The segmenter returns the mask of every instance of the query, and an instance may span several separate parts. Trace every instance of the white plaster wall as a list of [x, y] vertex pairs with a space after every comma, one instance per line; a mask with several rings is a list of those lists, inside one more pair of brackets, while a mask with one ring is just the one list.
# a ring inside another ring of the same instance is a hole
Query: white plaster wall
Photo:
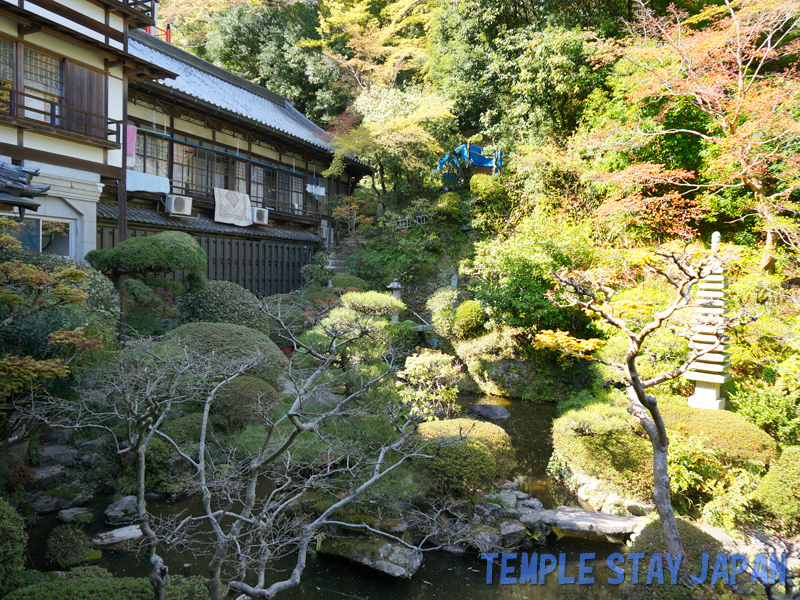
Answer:
[[[40, 47], [99, 69], [104, 69], [104, 59], [99, 53], [95, 53], [58, 38], [54, 37], [42, 32], [37, 33], [26, 36], [25, 41], [32, 45]], [[52, 20], [60, 23], [65, 20], [56, 15], [52, 15]], [[65, 22], [71, 27], [78, 31], [78, 26], [68, 22]], [[26, 4], [26, 8], [35, 6], [32, 4]], [[92, 37], [99, 37], [98, 33]], [[106, 38], [102, 37], [103, 42]]]
[[0, 31], [9, 34], [16, 36], [18, 32], [18, 23], [12, 20], [5, 17], [0, 17]]
[[93, 19], [104, 25], [105, 21], [105, 10], [101, 7], [86, 1], [87, 0], [59, 0], [59, 3], [64, 6], [68, 7]]
[[17, 129], [12, 127], [0, 126], [0, 142], [12, 144], [16, 145], [17, 141]]
[[24, 146], [30, 148], [63, 155], [68, 157], [81, 159], [95, 162], [103, 164], [104, 156], [103, 148], [91, 146], [77, 142], [44, 135], [31, 131], [24, 131]]

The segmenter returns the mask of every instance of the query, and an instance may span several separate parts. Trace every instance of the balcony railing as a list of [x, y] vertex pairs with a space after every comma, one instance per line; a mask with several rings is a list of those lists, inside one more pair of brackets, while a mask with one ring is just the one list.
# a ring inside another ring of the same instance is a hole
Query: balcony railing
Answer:
[[13, 119], [29, 123], [32, 128], [49, 130], [53, 129], [58, 130], [68, 136], [81, 136], [98, 142], [105, 146], [119, 147], [121, 140], [121, 130], [122, 122], [108, 117], [64, 104], [63, 99], [52, 96], [48, 97], [45, 93], [34, 94], [6, 88], [0, 90], [0, 118], [4, 115]]
[[121, 3], [130, 8], [147, 16], [152, 19], [154, 18], [154, 5], [153, 0], [121, 0]]

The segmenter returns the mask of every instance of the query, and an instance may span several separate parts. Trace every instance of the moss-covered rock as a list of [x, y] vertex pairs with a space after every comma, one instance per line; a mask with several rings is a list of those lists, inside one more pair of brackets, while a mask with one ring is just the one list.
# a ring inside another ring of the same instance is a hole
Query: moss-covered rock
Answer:
[[413, 550], [399, 544], [391, 543], [381, 539], [369, 538], [346, 538], [344, 539], [326, 539], [319, 545], [319, 551], [323, 553], [341, 557], [395, 577], [410, 579], [422, 564], [422, 552], [418, 550]]
[[487, 447], [494, 457], [499, 476], [506, 476], [515, 465], [514, 450], [509, 436], [503, 428], [491, 423], [465, 418], [459, 418], [421, 423], [418, 428], [418, 433], [423, 440], [433, 440], [439, 438], [450, 438], [462, 435], [480, 442]]
[[800, 531], [800, 446], [794, 446], [785, 449], [778, 460], [759, 484], [756, 495], [760, 502], [790, 530]]
[[79, 564], [99, 561], [102, 552], [90, 547], [88, 537], [78, 526], [66, 524], [55, 527], [48, 537], [46, 555], [48, 560], [62, 568], [67, 568]]
[[574, 386], [582, 380], [583, 374], [579, 365], [569, 372], [565, 371], [549, 352], [531, 352], [529, 342], [525, 341], [524, 333], [514, 328], [504, 327], [492, 331], [480, 337], [459, 343], [454, 350], [467, 367], [470, 375], [483, 393], [497, 396], [540, 401], [558, 401], [574, 393]]
[[275, 405], [280, 399], [278, 392], [270, 385], [261, 379], [249, 376], [239, 376], [232, 380], [221, 390], [214, 403], [213, 408], [217, 421], [228, 434], [239, 431], [248, 425], [259, 422], [262, 408]]
[[461, 495], [471, 493], [487, 485], [497, 477], [497, 467], [495, 459], [490, 450], [482, 443], [472, 438], [459, 439], [455, 438], [443, 438], [444, 445], [440, 448], [438, 456], [427, 464], [434, 485], [440, 492]]
[[201, 323], [186, 324], [170, 332], [166, 337], [166, 341], [184, 344], [195, 355], [200, 357], [212, 355], [219, 356], [221, 360], [252, 359], [256, 351], [261, 355], [260, 363], [251, 370], [251, 374], [262, 379], [273, 386], [277, 386], [279, 376], [288, 369], [289, 363], [288, 359], [268, 337], [262, 333], [242, 326], [226, 323]]

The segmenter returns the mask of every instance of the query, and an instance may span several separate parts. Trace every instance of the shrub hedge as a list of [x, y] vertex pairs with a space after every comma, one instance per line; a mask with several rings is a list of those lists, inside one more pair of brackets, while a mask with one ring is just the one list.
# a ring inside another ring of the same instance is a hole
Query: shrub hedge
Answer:
[[476, 491], [497, 477], [497, 468], [496, 461], [490, 450], [482, 443], [474, 439], [444, 438], [448, 444], [440, 449], [438, 456], [428, 464], [428, 468], [433, 477], [434, 485], [439, 491], [462, 495]]
[[757, 499], [789, 529], [795, 531], [800, 531], [800, 446], [793, 446], [785, 449], [782, 454], [759, 484], [756, 494]]
[[[49, 582], [41, 583], [20, 589], [7, 596], [4, 600], [149, 600], [153, 599], [153, 588], [147, 578], [114, 578], [102, 577], [71, 579], [65, 577]], [[166, 600], [208, 600], [208, 591], [202, 578], [198, 577], [183, 579], [179, 577], [171, 577], [166, 592]]]
[[25, 552], [27, 541], [27, 536], [23, 518], [4, 498], [0, 497], [0, 540], [3, 540], [0, 544], [0, 589], [4, 588], [11, 578], [22, 571], [25, 561]]
[[238, 432], [248, 425], [258, 423], [259, 407], [264, 406], [271, 406], [277, 403], [280, 399], [276, 390], [263, 380], [249, 376], [239, 376], [232, 380], [220, 392], [214, 403], [213, 408], [218, 422], [226, 433]]
[[182, 295], [178, 300], [177, 305], [182, 323], [201, 322], [227, 323], [244, 326], [268, 335], [270, 332], [269, 319], [263, 312], [258, 298], [249, 291], [235, 283], [227, 281], [209, 281], [207, 285], [199, 290]]
[[507, 475], [515, 463], [515, 457], [510, 438], [503, 428], [491, 423], [465, 418], [424, 422], [418, 426], [418, 435], [424, 440], [430, 440], [438, 438], [449, 438], [464, 435], [468, 438], [480, 442], [487, 447], [495, 459], [498, 475], [502, 476]]

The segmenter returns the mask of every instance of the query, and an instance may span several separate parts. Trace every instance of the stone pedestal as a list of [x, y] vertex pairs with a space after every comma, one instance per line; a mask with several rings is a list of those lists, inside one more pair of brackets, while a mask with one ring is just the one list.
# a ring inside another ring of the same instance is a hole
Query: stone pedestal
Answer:
[[[401, 293], [402, 287], [397, 278], [395, 278], [392, 283], [387, 286], [387, 289], [390, 290], [392, 297], [400, 301], [402, 301]], [[391, 322], [396, 325], [399, 321], [399, 313], [395, 313], [391, 315]]]
[[695, 385], [695, 392], [688, 400], [688, 405], [693, 408], [709, 409], [716, 410], [724, 410], [726, 407], [726, 402], [724, 397], [720, 397], [720, 384], [697, 381]]

